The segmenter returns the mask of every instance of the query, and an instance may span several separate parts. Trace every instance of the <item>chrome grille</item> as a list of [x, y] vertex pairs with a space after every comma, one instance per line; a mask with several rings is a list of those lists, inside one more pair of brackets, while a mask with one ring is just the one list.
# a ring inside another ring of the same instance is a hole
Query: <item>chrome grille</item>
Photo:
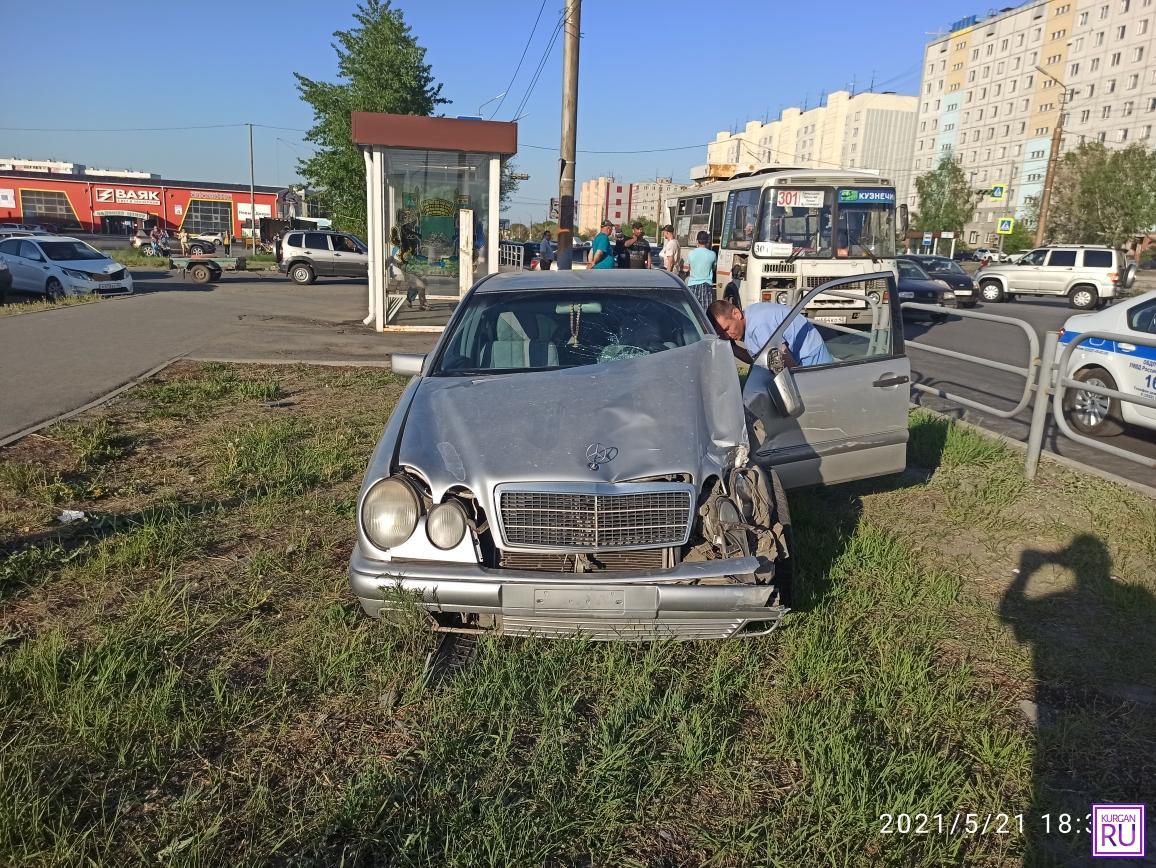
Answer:
[[[874, 279], [847, 284], [839, 288], [839, 291], [868, 291], [873, 290], [881, 292], [887, 288], [887, 280]], [[809, 276], [805, 278], [806, 288], [814, 288], [831, 281], [845, 278], [849, 275], [839, 275], [835, 276]]]
[[499, 486], [498, 495], [502, 533], [507, 547], [593, 551], [609, 549], [651, 548], [681, 545], [688, 540], [693, 507], [693, 488], [689, 486], [591, 484], [587, 486], [558, 486], [547, 490], [543, 485], [528, 489], [520, 485]]
[[795, 263], [780, 262], [778, 263], [765, 263], [763, 269], [763, 273], [793, 274], [795, 271]]

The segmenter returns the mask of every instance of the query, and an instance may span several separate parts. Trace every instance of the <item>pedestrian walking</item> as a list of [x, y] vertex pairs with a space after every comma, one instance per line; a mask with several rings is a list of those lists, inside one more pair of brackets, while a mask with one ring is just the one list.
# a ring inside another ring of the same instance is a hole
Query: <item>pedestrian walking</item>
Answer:
[[704, 310], [716, 300], [715, 279], [715, 268], [717, 256], [709, 246], [711, 238], [709, 232], [701, 231], [697, 235], [697, 246], [688, 256], [690, 272], [687, 282], [688, 287], [699, 301]]
[[615, 268], [629, 268], [629, 258], [625, 243], [626, 239], [619, 224], [615, 224], [610, 237], [613, 239], [615, 264]]
[[188, 256], [189, 242], [189, 233], [182, 227], [178, 235], [179, 242], [182, 256]]
[[591, 248], [591, 267], [598, 269], [608, 269], [616, 267], [609, 233], [613, 231], [614, 225], [611, 220], [605, 219], [601, 223], [599, 232], [593, 238]]
[[549, 230], [544, 230], [539, 246], [539, 266], [540, 270], [550, 270], [552, 264], [556, 256], [556, 248], [552, 240], [551, 234]]
[[681, 266], [681, 251], [680, 246], [674, 234], [673, 226], [669, 225], [664, 226], [662, 232], [664, 240], [661, 252], [663, 269], [677, 274]]
[[624, 242], [628, 262], [627, 267], [633, 269], [650, 268], [650, 243], [643, 234], [643, 224], [637, 220], [632, 223], [632, 236]]
[[226, 256], [230, 255], [232, 240], [230, 231], [226, 230], [222, 235], [222, 244], [224, 252]]

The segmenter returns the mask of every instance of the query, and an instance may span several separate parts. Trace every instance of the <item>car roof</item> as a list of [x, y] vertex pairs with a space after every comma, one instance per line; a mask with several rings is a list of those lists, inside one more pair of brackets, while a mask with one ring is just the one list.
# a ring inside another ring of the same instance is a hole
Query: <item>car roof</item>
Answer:
[[661, 289], [684, 288], [683, 282], [669, 272], [656, 269], [579, 269], [544, 272], [501, 272], [484, 278], [476, 284], [473, 291], [477, 293], [536, 290], [592, 289]]

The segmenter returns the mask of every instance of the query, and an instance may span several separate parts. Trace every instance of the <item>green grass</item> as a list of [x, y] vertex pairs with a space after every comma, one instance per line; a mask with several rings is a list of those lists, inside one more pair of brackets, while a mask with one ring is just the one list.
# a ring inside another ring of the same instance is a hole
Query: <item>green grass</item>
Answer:
[[63, 296], [54, 300], [33, 300], [21, 295], [9, 293], [5, 304], [0, 305], [0, 317], [16, 315], [98, 302], [104, 300], [103, 297], [95, 294]]
[[168, 269], [168, 261], [166, 257], [146, 256], [140, 249], [129, 247], [109, 249], [103, 252], [115, 261], [128, 267], [146, 267], [163, 270]]
[[[799, 609], [770, 637], [725, 643], [631, 645], [482, 638], [476, 663], [434, 689], [423, 687], [423, 663], [434, 642], [416, 611], [390, 626], [367, 620], [350, 599], [344, 577], [359, 477], [404, 381], [379, 372], [181, 364], [92, 414], [0, 452], [0, 776], [0, 864], [334, 865], [1012, 865], [1086, 856], [1086, 840], [1045, 844], [1037, 829], [1041, 810], [1085, 812], [1092, 799], [1154, 801], [1156, 735], [1150, 710], [1120, 696], [1155, 679], [1156, 508], [1141, 496], [1046, 465], [1035, 485], [1014, 476], [1018, 454], [929, 414], [912, 415], [911, 464], [931, 472], [792, 496]], [[1030, 835], [883, 835], [880, 814], [1024, 813]], [[1050, 723], [1035, 730], [1017, 710], [1023, 699], [1038, 701]], [[87, 520], [60, 528], [52, 518], [62, 506], [86, 509]]]

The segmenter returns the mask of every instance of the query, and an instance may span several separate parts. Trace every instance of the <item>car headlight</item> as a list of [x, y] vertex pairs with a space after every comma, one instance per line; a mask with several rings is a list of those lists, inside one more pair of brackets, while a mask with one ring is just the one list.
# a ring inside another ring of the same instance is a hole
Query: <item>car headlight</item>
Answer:
[[402, 477], [394, 476], [376, 483], [367, 493], [362, 503], [361, 514], [362, 527], [367, 537], [378, 548], [389, 549], [397, 546], [409, 539], [416, 527], [421, 507], [417, 493], [412, 485]]
[[881, 301], [881, 296], [879, 292], [874, 290], [867, 293], [867, 297], [869, 301], [873, 304], [878, 305]]
[[452, 549], [458, 545], [464, 537], [467, 527], [467, 518], [464, 510], [458, 502], [450, 500], [434, 507], [427, 516], [426, 529], [427, 535], [431, 543], [436, 547], [442, 550]]
[[62, 269], [63, 273], [71, 278], [90, 282], [94, 279], [90, 274], [84, 272], [63, 268]]

